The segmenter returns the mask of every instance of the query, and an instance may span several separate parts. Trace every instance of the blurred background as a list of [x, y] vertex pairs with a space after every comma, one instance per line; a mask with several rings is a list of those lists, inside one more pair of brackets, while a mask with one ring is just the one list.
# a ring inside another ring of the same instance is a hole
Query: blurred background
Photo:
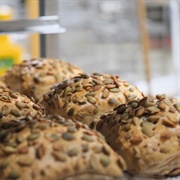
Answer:
[[[19, 63], [24, 59], [28, 59], [36, 57], [45, 57], [63, 59], [72, 63], [83, 69], [88, 73], [95, 72], [115, 74], [135, 85], [146, 94], [154, 95], [160, 93], [166, 93], [168, 96], [180, 98], [180, 0], [51, 0], [0, 0], [0, 66], [1, 76], [14, 63]], [[10, 24], [2, 24], [7, 20]], [[45, 20], [41, 19], [40, 16], [45, 16]], [[30, 22], [28, 20], [33, 18], [35, 20]]]

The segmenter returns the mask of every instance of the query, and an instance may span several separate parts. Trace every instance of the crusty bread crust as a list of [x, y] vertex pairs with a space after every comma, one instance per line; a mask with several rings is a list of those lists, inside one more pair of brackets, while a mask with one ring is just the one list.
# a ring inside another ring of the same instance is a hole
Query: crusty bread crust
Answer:
[[18, 121], [18, 120], [27, 116], [31, 116], [33, 117], [37, 115], [41, 116], [44, 114], [44, 110], [43, 109], [40, 105], [33, 102], [33, 99], [30, 99], [24, 95], [22, 95], [7, 88], [0, 88], [0, 125], [8, 122], [14, 120]]
[[9, 88], [13, 90], [21, 93], [24, 94], [29, 97], [33, 97], [36, 101], [40, 101], [42, 100], [42, 96], [45, 92], [49, 91], [51, 87], [55, 84], [72, 77], [78, 75], [79, 73], [83, 73], [83, 71], [75, 66], [67, 62], [60, 60], [55, 59], [40, 58], [38, 59], [24, 60], [22, 63], [17, 65], [13, 65], [13, 67], [7, 71], [4, 77], [6, 83]]
[[119, 177], [123, 176], [123, 171], [127, 169], [123, 159], [110, 148], [106, 143], [103, 137], [100, 133], [91, 130], [85, 125], [79, 122], [75, 122], [58, 116], [54, 117], [50, 116], [49, 117], [33, 118], [26, 118], [17, 123], [18, 122], [11, 122], [3, 126], [3, 131], [0, 132], [0, 174], [2, 179], [38, 180], [43, 179], [60, 179], [82, 173], [90, 174], [86, 176], [90, 180], [91, 174], [101, 174]]
[[100, 74], [94, 73], [90, 76], [86, 75], [82, 75], [72, 78], [69, 80], [64, 81], [56, 86], [55, 86], [53, 90], [45, 94], [43, 100], [43, 106], [45, 107], [46, 113], [53, 114], [58, 114], [64, 117], [78, 120], [92, 127], [99, 119], [102, 114], [106, 114], [112, 111], [114, 108], [123, 103], [127, 103], [132, 100], [137, 99], [141, 99], [144, 97], [142, 93], [136, 87], [131, 85], [127, 82], [121, 79], [117, 76], [112, 76], [108, 74]]
[[139, 101], [133, 101], [126, 105], [121, 105], [116, 108], [114, 112], [106, 116], [101, 117], [101, 121], [97, 124], [97, 128], [105, 137], [110, 146], [124, 158], [127, 164], [127, 168], [129, 173], [142, 175], [159, 176], [174, 176], [180, 174], [180, 103], [175, 99], [170, 99], [163, 95], [156, 95], [157, 99], [153, 100], [146, 98], [146, 97]]

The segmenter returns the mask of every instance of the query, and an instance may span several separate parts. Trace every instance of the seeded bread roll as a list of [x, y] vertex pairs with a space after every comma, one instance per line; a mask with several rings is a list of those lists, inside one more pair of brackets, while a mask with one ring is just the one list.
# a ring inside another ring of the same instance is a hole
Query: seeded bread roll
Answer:
[[[12, 122], [3, 126], [0, 132], [0, 174], [2, 179], [14, 179], [25, 180], [23, 179], [34, 180], [46, 179], [49, 180], [60, 179], [81, 173], [88, 173], [112, 175], [118, 177], [123, 176], [123, 172], [126, 168], [126, 166], [123, 159], [112, 150], [106, 143], [103, 136], [99, 133], [95, 131], [91, 131], [87, 126], [79, 122], [75, 122], [58, 116], [54, 117], [50, 117], [24, 119], [19, 122]], [[89, 179], [92, 175], [90, 174]]]
[[95, 73], [90, 76], [84, 75], [78, 76], [65, 81], [54, 87], [54, 89], [44, 95], [44, 99], [43, 104], [47, 113], [56, 115], [56, 113], [66, 118], [76, 119], [93, 127], [103, 113], [107, 113], [111, 112], [114, 108], [123, 103], [127, 103], [131, 100], [138, 99], [142, 99], [143, 97], [142, 93], [135, 87], [131, 85], [127, 82], [121, 79], [117, 76], [113, 76], [106, 74], [103, 75]]
[[33, 97], [36, 101], [41, 101], [42, 99], [42, 95], [46, 92], [50, 90], [51, 86], [64, 80], [70, 78], [84, 72], [75, 66], [67, 62], [61, 60], [53, 59], [32, 59], [27, 61], [27, 60], [22, 62], [21, 64], [15, 65], [9, 70], [6, 73], [4, 78], [6, 83], [9, 88], [13, 90], [21, 93], [24, 94], [29, 97]]
[[139, 101], [133, 101], [126, 105], [121, 105], [116, 108], [114, 112], [106, 116], [102, 116], [101, 119], [97, 125], [97, 130], [99, 130], [105, 137], [110, 146], [124, 158], [127, 164], [127, 168], [130, 173], [134, 174], [156, 176], [163, 176], [165, 175], [170, 176], [174, 176], [180, 174], [180, 104], [174, 99], [169, 99], [164, 96], [166, 95], [157, 95], [157, 100], [152, 100], [145, 98]]
[[44, 112], [42, 108], [39, 104], [36, 104], [31, 100], [24, 95], [22, 95], [18, 93], [8, 89], [9, 88], [0, 88], [0, 125], [3, 125], [1, 124], [6, 123], [12, 120], [18, 120], [27, 116], [33, 116], [33, 117], [37, 115], [42, 116]]

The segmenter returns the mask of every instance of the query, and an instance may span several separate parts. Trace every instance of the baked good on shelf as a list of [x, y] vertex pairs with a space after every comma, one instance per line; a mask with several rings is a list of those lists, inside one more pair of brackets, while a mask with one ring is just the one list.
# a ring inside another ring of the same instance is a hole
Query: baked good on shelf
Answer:
[[99, 122], [96, 127], [105, 137], [110, 146], [124, 158], [127, 164], [127, 169], [129, 173], [134, 174], [154, 176], [174, 176], [180, 174], [180, 104], [177, 99], [168, 98], [164, 95], [156, 95], [157, 100], [153, 100], [146, 98], [146, 97], [139, 101], [132, 101], [127, 105], [123, 104], [116, 108], [114, 112], [106, 116], [102, 116]]
[[7, 88], [0, 88], [0, 125], [3, 125], [1, 124], [6, 123], [13, 120], [18, 120], [27, 116], [33, 116], [33, 117], [37, 115], [42, 116], [44, 112], [43, 108], [40, 105], [33, 102], [33, 99], [30, 99], [24, 95], [22, 95]]
[[90, 130], [87, 125], [57, 116], [49, 116], [47, 117], [41, 117], [31, 118], [31, 117], [23, 119], [19, 122], [15, 122], [11, 121], [10, 123], [3, 126], [0, 132], [0, 174], [2, 179], [18, 179], [22, 180], [26, 179], [30, 180], [51, 179], [61, 179], [78, 174], [89, 173], [88, 179], [91, 179], [91, 174], [97, 174], [112, 175], [118, 177], [123, 177], [123, 171], [127, 169], [123, 159], [111, 149], [105, 141], [103, 136], [98, 132]]
[[43, 98], [43, 105], [45, 109], [46, 113], [53, 114], [58, 114], [66, 118], [76, 119], [93, 127], [99, 119], [102, 114], [111, 112], [114, 108], [123, 103], [126, 103], [132, 100], [137, 99], [141, 99], [144, 97], [142, 93], [136, 87], [121, 79], [117, 76], [113, 76], [106, 74], [93, 73], [89, 76], [84, 74], [64, 81], [53, 88], [53, 90], [45, 94]]
[[22, 64], [15, 65], [10, 69], [7, 71], [4, 77], [6, 83], [9, 88], [13, 90], [21, 93], [24, 94], [29, 97], [33, 97], [36, 101], [41, 101], [42, 97], [42, 96], [45, 92], [49, 91], [51, 87], [55, 84], [72, 77], [78, 75], [79, 73], [83, 73], [83, 71], [75, 66], [67, 62], [60, 60], [56, 59], [38, 58], [40, 59], [36, 59], [26, 60], [21, 63]]

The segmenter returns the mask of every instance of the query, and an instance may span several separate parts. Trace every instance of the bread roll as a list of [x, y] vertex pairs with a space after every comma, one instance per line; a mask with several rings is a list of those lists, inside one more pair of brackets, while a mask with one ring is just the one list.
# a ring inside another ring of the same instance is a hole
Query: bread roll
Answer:
[[44, 95], [43, 104], [47, 113], [56, 115], [58, 114], [66, 118], [76, 119], [93, 127], [99, 119], [102, 114], [111, 112], [114, 108], [123, 103], [126, 103], [132, 100], [137, 99], [142, 99], [143, 95], [137, 88], [131, 85], [127, 82], [121, 79], [117, 76], [112, 76], [108, 74], [102, 74], [93, 73], [91, 76], [85, 75], [78, 76], [65, 81], [55, 86], [53, 90], [49, 92]]
[[146, 97], [139, 101], [133, 101], [126, 105], [121, 105], [116, 108], [114, 112], [106, 116], [101, 116], [101, 121], [97, 124], [97, 128], [105, 137], [110, 146], [124, 158], [127, 164], [127, 169], [131, 174], [135, 174], [153, 176], [172, 176], [180, 174], [180, 104], [174, 99], [169, 99], [164, 96], [166, 95], [157, 95], [157, 100], [151, 100], [146, 98]]
[[0, 174], [2, 179], [37, 180], [50, 180], [61, 179], [78, 174], [89, 173], [86, 177], [91, 180], [91, 174], [97, 174], [112, 175], [118, 177], [122, 177], [126, 166], [122, 158], [115, 153], [106, 143], [102, 135], [96, 131], [92, 131], [85, 125], [79, 122], [74, 122], [58, 116], [54, 117], [49, 116], [45, 118], [27, 118], [18, 122], [11, 122], [3, 126], [0, 132]]
[[13, 90], [21, 93], [24, 94], [29, 97], [33, 97], [36, 101], [41, 101], [42, 99], [42, 95], [46, 92], [50, 90], [51, 86], [64, 80], [70, 78], [84, 72], [75, 66], [67, 62], [61, 60], [53, 59], [32, 59], [27, 61], [27, 60], [22, 62], [21, 64], [15, 65], [10, 69], [6, 72], [5, 77], [4, 77], [8, 87]]
[[0, 125], [3, 125], [1, 124], [6, 123], [12, 120], [18, 120], [27, 116], [34, 116], [38, 115], [42, 116], [44, 112], [44, 111], [40, 105], [39, 104], [35, 104], [32, 100], [28, 98], [24, 95], [22, 95], [7, 88], [0, 88]]

